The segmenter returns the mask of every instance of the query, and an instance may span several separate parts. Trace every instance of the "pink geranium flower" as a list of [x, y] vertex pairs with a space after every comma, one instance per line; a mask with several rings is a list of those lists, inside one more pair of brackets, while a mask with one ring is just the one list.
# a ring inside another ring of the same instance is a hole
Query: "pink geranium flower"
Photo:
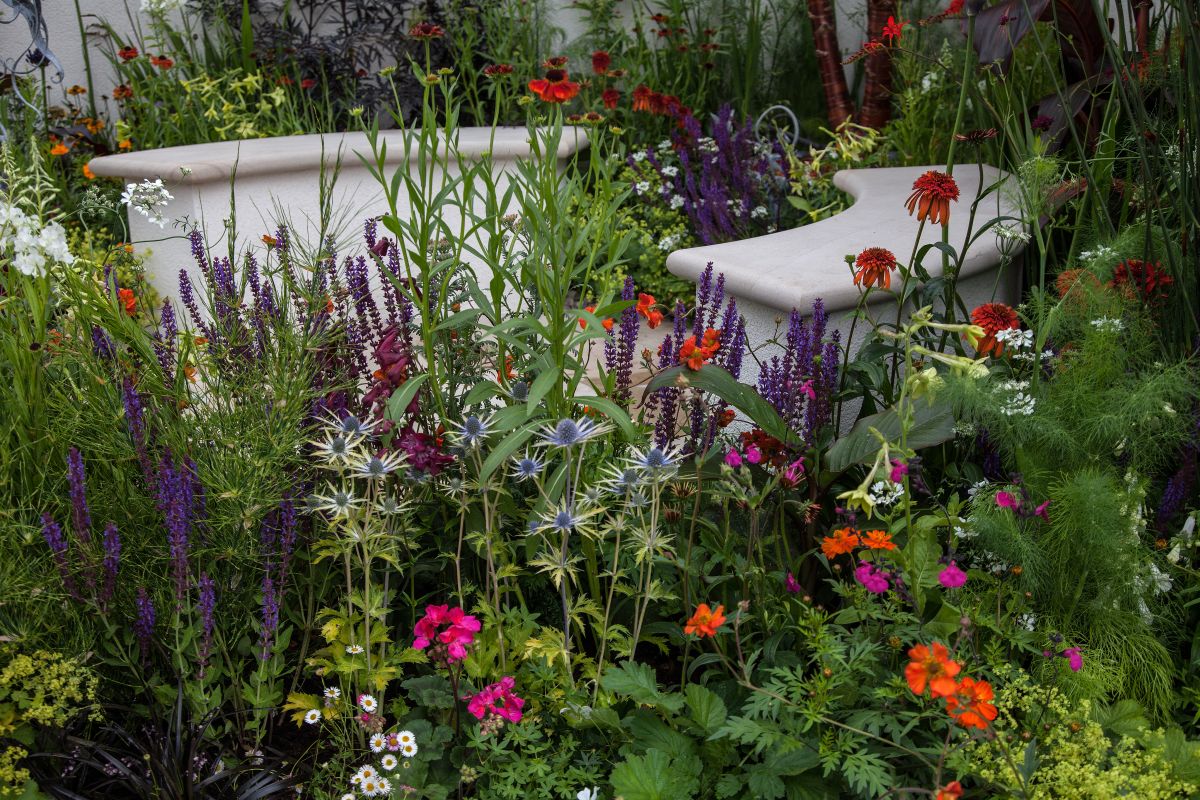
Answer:
[[943, 587], [948, 589], [959, 588], [965, 584], [967, 580], [967, 574], [957, 566], [956, 562], [952, 561], [939, 573], [938, 580]]
[[1018, 498], [1011, 493], [1006, 491], [998, 491], [995, 498], [997, 505], [1001, 508], [1012, 510], [1019, 510], [1020, 504]]
[[467, 655], [467, 647], [473, 643], [476, 633], [481, 630], [481, 624], [474, 616], [468, 615], [461, 608], [444, 605], [437, 606], [433, 605], [427, 607], [425, 616], [417, 623], [414, 629], [415, 636], [413, 647], [419, 650], [434, 647], [430, 656], [436, 660], [443, 660], [448, 664], [465, 659]]
[[752, 444], [747, 447], [746, 450], [745, 459], [752, 464], [757, 464], [761, 462], [762, 458], [762, 454], [759, 448]]
[[733, 468], [736, 469], [742, 466], [743, 460], [741, 455], [736, 449], [732, 449], [727, 452], [724, 459], [724, 463]]
[[890, 584], [885, 573], [867, 562], [861, 561], [855, 572], [855, 579], [869, 591], [876, 594], [884, 594], [889, 590]]
[[1068, 660], [1069, 667], [1073, 672], [1077, 672], [1082, 668], [1083, 662], [1081, 649], [1077, 647], [1072, 647], [1064, 650], [1061, 655]]
[[494, 716], [513, 723], [520, 722], [523, 716], [522, 709], [526, 701], [514, 693], [515, 681], [511, 676], [506, 676], [499, 681], [486, 687], [468, 700], [468, 711], [480, 721], [489, 716]]

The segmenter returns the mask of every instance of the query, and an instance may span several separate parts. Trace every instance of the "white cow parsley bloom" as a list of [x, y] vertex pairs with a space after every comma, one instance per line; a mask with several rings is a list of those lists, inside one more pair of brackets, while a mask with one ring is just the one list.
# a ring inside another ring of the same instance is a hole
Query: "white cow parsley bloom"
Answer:
[[1029, 381], [1007, 381], [1000, 384], [999, 389], [1008, 395], [1001, 400], [999, 407], [1000, 412], [1007, 416], [1028, 416], [1033, 414], [1036, 404], [1034, 398], [1028, 393]]
[[145, 216], [153, 223], [165, 227], [166, 219], [162, 213], [162, 209], [166, 207], [169, 201], [174, 199], [160, 178], [153, 181], [145, 180], [138, 184], [128, 183], [122, 195], [121, 202]]
[[1099, 331], [1109, 333], [1118, 333], [1124, 330], [1124, 324], [1121, 319], [1105, 317], [1102, 317], [1091, 321], [1091, 325]]

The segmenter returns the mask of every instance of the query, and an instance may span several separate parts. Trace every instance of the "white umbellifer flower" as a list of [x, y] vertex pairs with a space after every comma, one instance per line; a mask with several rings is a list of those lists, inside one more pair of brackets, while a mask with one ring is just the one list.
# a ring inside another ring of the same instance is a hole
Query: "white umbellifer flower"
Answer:
[[1031, 612], [1022, 615], [1018, 618], [1018, 622], [1022, 627], [1028, 631], [1034, 631], [1036, 627], [1037, 621], [1036, 615]]
[[1036, 406], [1034, 398], [1028, 394], [1029, 383], [1025, 381], [1005, 381], [998, 386], [1001, 391], [1007, 393], [1007, 397], [1003, 398], [999, 405], [999, 411], [1006, 416], [1014, 416], [1021, 415], [1028, 416], [1033, 414]]
[[645, 160], [647, 157], [646, 153], [642, 151], [637, 151], [632, 154], [631, 157], [633, 161], [639, 163]]
[[18, 206], [0, 202], [0, 258], [9, 254], [9, 260], [18, 272], [31, 277], [41, 277], [50, 262], [58, 262], [68, 265], [74, 262], [74, 256], [70, 253], [65, 230], [56, 221], [42, 225], [37, 218], [29, 216]]
[[987, 479], [985, 479], [975, 483], [969, 488], [967, 493], [970, 498], [974, 498], [979, 492], [985, 490], [989, 487], [990, 483]]
[[684, 207], [686, 201], [682, 195], [673, 195], [668, 204], [672, 210], [678, 210]]
[[591, 789], [586, 788], [577, 793], [577, 800], [600, 800], [599, 788], [595, 786], [590, 788]]
[[381, 768], [387, 771], [391, 771], [395, 769], [399, 762], [395, 756], [389, 753], [383, 756], [380, 763]]
[[666, 177], [674, 177], [678, 175], [678, 168], [672, 165], [668, 165], [661, 168], [661, 174]]
[[1101, 245], [1091, 250], [1081, 252], [1079, 258], [1090, 265], [1102, 262], [1106, 263], [1114, 261], [1118, 258], [1118, 253], [1113, 249], [1105, 245]]
[[750, 213], [751, 219], [758, 219], [765, 218], [768, 213], [768, 209], [764, 206], [760, 205], [753, 208]]
[[370, 695], [363, 694], [359, 696], [358, 701], [359, 707], [365, 712], [372, 713], [376, 710], [378, 705], [376, 699]]
[[304, 716], [304, 721], [309, 724], [316, 724], [321, 720], [322, 716], [321, 712], [316, 709], [309, 709]]
[[904, 493], [903, 485], [882, 480], [874, 483], [871, 487], [868, 493], [871, 500], [875, 505], [884, 507], [893, 505], [903, 497]]
[[141, 11], [153, 14], [161, 14], [179, 7], [179, 0], [142, 0], [141, 7]]
[[672, 250], [677, 245], [680, 238], [679, 234], [674, 234], [662, 238], [658, 245], [659, 249], [665, 252]]
[[335, 687], [327, 687], [324, 691], [325, 699], [334, 700], [340, 698], [341, 692], [339, 688]]
[[1125, 329], [1124, 323], [1119, 319], [1106, 317], [1102, 317], [1091, 321], [1091, 325], [1099, 331], [1109, 333], [1118, 333]]
[[1034, 343], [1034, 335], [1032, 330], [1022, 330], [1015, 328], [999, 330], [995, 335], [995, 340], [1015, 350], [1027, 350], [1032, 348]]
[[954, 532], [956, 537], [963, 540], [975, 538], [978, 534], [976, 532], [970, 529], [959, 526], [954, 526]]
[[641, 181], [636, 183], [634, 187], [636, 192], [639, 194], [647, 194], [650, 190], [650, 186], [649, 182], [645, 181]]
[[365, 649], [360, 645], [354, 644], [346, 647], [345, 650], [347, 654], [353, 655], [357, 655], [363, 653]]
[[145, 216], [153, 223], [165, 227], [166, 219], [162, 214], [162, 210], [173, 197], [164, 186], [160, 178], [153, 181], [145, 180], [137, 184], [129, 182], [121, 198], [121, 202]]
[[381, 753], [386, 747], [386, 737], [380, 733], [376, 733], [369, 738], [368, 742], [370, 750], [374, 753]]

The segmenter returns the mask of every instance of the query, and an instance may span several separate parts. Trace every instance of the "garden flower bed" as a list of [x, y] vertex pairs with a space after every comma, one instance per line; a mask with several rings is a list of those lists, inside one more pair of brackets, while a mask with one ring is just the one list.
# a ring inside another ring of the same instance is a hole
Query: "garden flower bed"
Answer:
[[23, 44], [0, 94], [0, 798], [573, 798], [577, 800], [1186, 798], [1200, 795], [1200, 672], [1196, 671], [1200, 295], [1200, 175], [1193, 157], [1200, 118], [1200, 31], [1190, 2], [1138, 3], [1106, 25], [1089, 2], [862, 3], [866, 35], [856, 42], [827, 0], [617, 5], [590, 1], [564, 38], [549, 0], [379, 5], [351, 0], [192, 4], [147, 0], [122, 22], [79, 0], [77, 61], [61, 55], [70, 42], [37, 2], [17, 5]]

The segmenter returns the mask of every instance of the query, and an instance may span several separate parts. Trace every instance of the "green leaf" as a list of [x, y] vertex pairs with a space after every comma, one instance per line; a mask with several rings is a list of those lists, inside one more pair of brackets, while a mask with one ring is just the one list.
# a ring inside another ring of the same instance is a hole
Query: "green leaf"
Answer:
[[615, 795], [628, 800], [669, 800], [675, 796], [671, 791], [669, 769], [669, 759], [667, 755], [657, 750], [650, 750], [643, 756], [632, 756], [614, 768], [611, 779]]
[[684, 689], [691, 720], [707, 735], [711, 735], [723, 725], [727, 717], [727, 709], [722, 699], [710, 690], [698, 684], [691, 683]]
[[607, 398], [590, 396], [574, 396], [571, 401], [577, 406], [585, 406], [599, 410], [620, 428], [626, 439], [632, 441], [637, 439], [637, 432], [631, 420], [625, 410]]
[[528, 440], [537, 429], [539, 421], [527, 424], [515, 432], [508, 435], [489, 453], [480, 471], [479, 478], [481, 482], [486, 481], [497, 468], [501, 465], [511, 456]]
[[674, 385], [681, 373], [687, 380], [689, 385], [717, 396], [748, 416], [767, 434], [784, 442], [793, 441], [797, 438], [773, 407], [750, 386], [740, 383], [726, 370], [714, 365], [705, 365], [699, 370], [691, 370], [684, 365], [677, 365], [657, 374], [648, 385], [648, 390], [654, 390]]
[[398, 423], [403, 420], [408, 406], [422, 386], [428, 379], [428, 373], [420, 373], [409, 378], [389, 399], [387, 406], [387, 418]]
[[[879, 441], [869, 429], [874, 428], [891, 442], [898, 442], [901, 435], [901, 425], [899, 417], [894, 409], [890, 409], [859, 419], [850, 432], [836, 441], [829, 450], [827, 456], [827, 466], [831, 471], [840, 472], [855, 464], [868, 463], [874, 459], [880, 448]], [[908, 433], [907, 446], [915, 450], [939, 444], [952, 438], [954, 421], [950, 406], [943, 403], [938, 403], [930, 407], [921, 404], [915, 411], [913, 425]]]
[[659, 690], [654, 672], [649, 666], [633, 661], [627, 661], [609, 668], [601, 679], [601, 686], [606, 691], [627, 697], [639, 704], [656, 706], [676, 714], [683, 708], [683, 697], [677, 694], [664, 693]]

